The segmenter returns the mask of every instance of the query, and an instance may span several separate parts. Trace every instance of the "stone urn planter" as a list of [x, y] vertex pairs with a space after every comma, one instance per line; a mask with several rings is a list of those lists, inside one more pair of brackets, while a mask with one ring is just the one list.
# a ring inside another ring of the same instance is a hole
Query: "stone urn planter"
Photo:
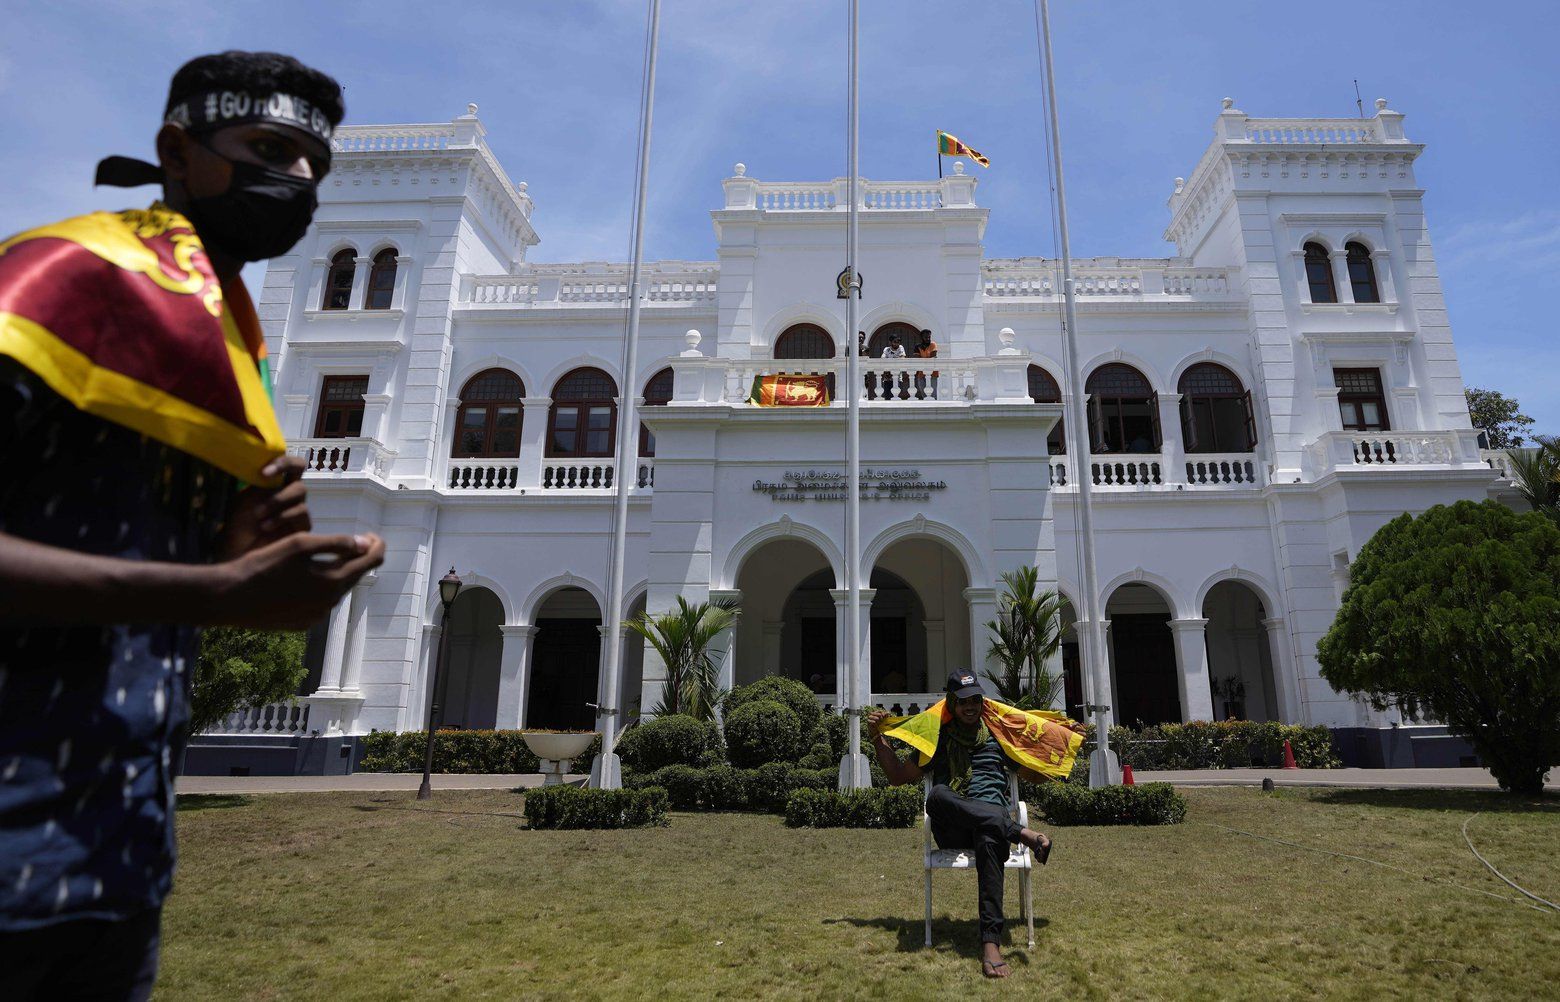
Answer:
[[544, 776], [544, 786], [561, 784], [569, 771], [572, 760], [583, 754], [598, 735], [595, 731], [566, 732], [525, 730], [521, 732], [523, 740], [541, 761], [541, 770]]

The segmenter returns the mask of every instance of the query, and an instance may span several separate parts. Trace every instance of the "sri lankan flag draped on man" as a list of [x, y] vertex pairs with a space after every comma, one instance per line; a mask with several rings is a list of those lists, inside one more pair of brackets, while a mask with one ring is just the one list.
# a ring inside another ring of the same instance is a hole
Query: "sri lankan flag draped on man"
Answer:
[[[982, 721], [1023, 778], [1036, 782], [1052, 779], [1064, 779], [1070, 774], [1078, 751], [1084, 740], [1083, 736], [1067, 727], [1065, 715], [1054, 711], [1023, 710], [986, 698], [983, 702]], [[940, 700], [927, 710], [909, 717], [891, 717], [882, 722], [881, 733], [910, 745], [919, 753], [919, 764], [924, 767], [930, 762], [937, 749], [941, 727], [952, 722], [952, 711]]]
[[13, 358], [81, 410], [136, 431], [206, 461], [246, 482], [263, 483], [259, 470], [285, 448], [270, 400], [270, 375], [256, 313], [240, 279], [221, 285], [190, 222], [160, 203], [145, 210], [93, 213], [25, 232], [0, 243], [0, 354]]

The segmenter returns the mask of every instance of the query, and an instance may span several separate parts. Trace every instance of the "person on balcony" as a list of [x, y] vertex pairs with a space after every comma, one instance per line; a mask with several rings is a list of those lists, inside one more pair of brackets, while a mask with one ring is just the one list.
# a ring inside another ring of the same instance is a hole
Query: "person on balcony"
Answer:
[[[938, 345], [933, 339], [930, 329], [924, 329], [919, 332], [919, 342], [914, 353], [917, 358], [936, 358], [938, 354]], [[930, 397], [936, 400], [939, 373], [935, 370], [930, 373]], [[925, 388], [926, 374], [918, 371], [916, 375], [917, 389], [924, 394]]]
[[161, 907], [171, 885], [174, 858], [173, 779], [183, 748], [200, 626], [301, 629], [318, 621], [384, 554], [378, 537], [312, 535], [300, 460], [288, 456], [271, 405], [263, 339], [239, 271], [245, 263], [284, 254], [304, 234], [316, 206], [316, 188], [331, 162], [330, 136], [345, 112], [337, 82], [287, 56], [228, 51], [194, 59], [175, 73], [156, 142], [158, 165], [113, 156], [99, 164], [98, 182], [120, 186], [160, 183], [164, 198], [147, 209], [100, 212], [33, 229], [0, 242], [0, 591], [0, 976], [8, 1001], [41, 998], [147, 999], [156, 975]]
[[906, 359], [906, 351], [903, 345], [901, 335], [894, 333], [889, 336], [888, 342], [881, 351], [879, 357], [883, 359]]
[[[984, 976], [1004, 978], [1012, 972], [1002, 956], [1004, 872], [1010, 845], [1024, 844], [1042, 866], [1047, 862], [1053, 842], [1046, 834], [1019, 826], [1010, 813], [1009, 775], [1012, 771], [1032, 781], [1066, 778], [1083, 740], [1078, 725], [1051, 711], [1024, 711], [986, 699], [981, 683], [972, 671], [961, 669], [949, 674], [944, 699], [919, 715], [898, 719], [879, 709], [867, 716], [876, 757], [891, 786], [918, 782], [929, 772], [933, 781], [925, 807], [938, 848], [973, 850], [977, 869], [979, 925]], [[920, 754], [902, 761], [890, 740], [908, 744]]]

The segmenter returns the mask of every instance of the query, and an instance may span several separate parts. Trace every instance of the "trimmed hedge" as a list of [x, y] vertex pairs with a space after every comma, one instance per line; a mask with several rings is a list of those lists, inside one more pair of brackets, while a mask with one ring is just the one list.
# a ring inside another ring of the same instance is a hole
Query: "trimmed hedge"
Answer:
[[719, 728], [713, 721], [699, 721], [688, 715], [674, 714], [643, 721], [627, 729], [618, 740], [617, 751], [625, 768], [643, 772], [650, 772], [672, 764], [694, 766], [716, 764], [724, 759], [724, 748]]
[[666, 791], [655, 787], [633, 790], [611, 790], [555, 785], [527, 791], [524, 801], [525, 813], [531, 829], [609, 829], [668, 826], [668, 800]]
[[[535, 773], [541, 768], [538, 759], [525, 743], [519, 730], [451, 730], [436, 730], [434, 740], [433, 772], [451, 774], [490, 774]], [[400, 732], [376, 731], [363, 737], [365, 754], [358, 771], [367, 772], [417, 773], [423, 770], [426, 731]], [[581, 771], [587, 770], [600, 749], [599, 735], [583, 755], [574, 760], [574, 767]]]
[[1289, 740], [1299, 768], [1336, 768], [1341, 765], [1328, 728], [1320, 725], [1309, 727], [1268, 722], [1234, 721], [1193, 721], [1152, 726], [1137, 730], [1121, 726], [1111, 728], [1111, 743], [1123, 763], [1132, 765], [1134, 769], [1210, 769], [1256, 767], [1276, 768], [1283, 764], [1283, 741]]
[[702, 768], [674, 764], [648, 774], [627, 773], [623, 781], [628, 788], [659, 787], [665, 789], [672, 807], [679, 810], [740, 811], [783, 813], [789, 796], [798, 789], [832, 790], [837, 786], [838, 768], [810, 770], [783, 763], [770, 763], [755, 769], [739, 769], [724, 765]]
[[767, 676], [747, 685], [733, 687], [722, 699], [722, 713], [727, 716], [746, 704], [762, 700], [768, 700], [780, 703], [795, 712], [803, 735], [809, 735], [819, 723], [823, 715], [823, 708], [812, 691], [803, 683], [797, 680], [778, 676]]
[[785, 824], [789, 827], [838, 828], [912, 828], [921, 816], [923, 804], [919, 785], [902, 786], [849, 792], [805, 789], [793, 792], [785, 804]]
[[1116, 785], [1094, 789], [1071, 782], [1060, 782], [1031, 787], [1025, 793], [1032, 807], [1057, 826], [1082, 825], [1154, 825], [1177, 824], [1184, 821], [1187, 809], [1185, 801], [1168, 783], [1152, 783], [1132, 786]]
[[772, 700], [765, 699], [743, 703], [725, 717], [725, 739], [728, 758], [732, 765], [742, 768], [755, 768], [771, 762], [796, 763], [805, 752], [804, 735], [798, 717], [788, 706]]

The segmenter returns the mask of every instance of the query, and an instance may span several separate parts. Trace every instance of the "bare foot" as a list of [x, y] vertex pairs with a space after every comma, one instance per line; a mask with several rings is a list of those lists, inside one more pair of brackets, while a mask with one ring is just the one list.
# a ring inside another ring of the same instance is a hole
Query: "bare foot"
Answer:
[[1005, 978], [1011, 974], [1011, 969], [1003, 958], [997, 943], [984, 943], [983, 947], [982, 970], [984, 976], [990, 978]]
[[1052, 842], [1048, 836], [1042, 833], [1024, 828], [1020, 834], [1020, 841], [1031, 850], [1037, 862], [1044, 865], [1048, 858]]

